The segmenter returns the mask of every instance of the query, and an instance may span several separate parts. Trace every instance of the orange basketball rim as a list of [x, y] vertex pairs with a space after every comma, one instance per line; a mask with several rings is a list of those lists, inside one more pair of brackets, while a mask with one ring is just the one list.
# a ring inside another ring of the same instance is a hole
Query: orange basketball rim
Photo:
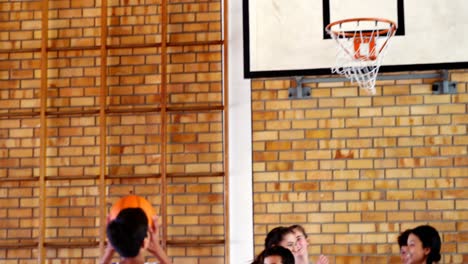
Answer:
[[[389, 39], [395, 34], [397, 27], [395, 22], [384, 18], [351, 18], [349, 19], [344, 19], [333, 22], [326, 26], [325, 30], [335, 39], [343, 38], [352, 39], [354, 44], [354, 52], [353, 56], [355, 59], [366, 60], [376, 60], [378, 56], [386, 46]], [[376, 25], [380, 23], [386, 25], [387, 27], [374, 30], [367, 30], [359, 27], [360, 22], [372, 22]], [[385, 37], [385, 41], [380, 46], [378, 50], [376, 50], [376, 43], [375, 45], [376, 38], [380, 38]], [[369, 51], [367, 54], [362, 54], [362, 43], [369, 47], [365, 49]], [[354, 27], [345, 29], [341, 25], [355, 25]]]

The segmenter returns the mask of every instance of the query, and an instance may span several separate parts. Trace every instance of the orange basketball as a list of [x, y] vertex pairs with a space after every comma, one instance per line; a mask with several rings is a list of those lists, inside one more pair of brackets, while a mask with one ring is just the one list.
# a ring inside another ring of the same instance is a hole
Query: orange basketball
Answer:
[[153, 207], [149, 201], [144, 198], [140, 196], [134, 195], [129, 195], [124, 197], [123, 197], [116, 202], [112, 206], [109, 214], [110, 220], [114, 220], [117, 217], [121, 210], [128, 208], [140, 208], [146, 213], [148, 220], [149, 227], [153, 225], [153, 221], [152, 218], [156, 213], [155, 209]]

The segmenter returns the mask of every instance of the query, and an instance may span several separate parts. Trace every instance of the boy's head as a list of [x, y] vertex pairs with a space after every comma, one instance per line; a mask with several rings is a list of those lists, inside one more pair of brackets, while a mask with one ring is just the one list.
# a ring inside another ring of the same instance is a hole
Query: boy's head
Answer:
[[294, 256], [291, 252], [291, 251], [283, 247], [279, 246], [273, 246], [275, 247], [268, 248], [264, 250], [261, 254], [261, 259], [260, 264], [294, 264], [295, 262]]
[[125, 258], [135, 257], [138, 255], [146, 237], [148, 232], [148, 219], [144, 211], [140, 208], [126, 208], [121, 211], [115, 219], [108, 224], [106, 232], [109, 240], [115, 250], [119, 253], [121, 257], [127, 257]]

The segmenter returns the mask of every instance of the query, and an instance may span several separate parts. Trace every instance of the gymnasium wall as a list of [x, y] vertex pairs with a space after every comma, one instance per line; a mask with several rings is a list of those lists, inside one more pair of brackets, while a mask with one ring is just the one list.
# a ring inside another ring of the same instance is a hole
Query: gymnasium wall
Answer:
[[377, 95], [370, 96], [357, 89], [356, 84], [344, 82], [308, 84], [311, 89], [311, 99], [288, 99], [288, 88], [296, 86], [292, 78], [260, 79], [252, 81], [253, 185], [255, 249], [257, 253], [262, 249], [265, 236], [269, 230], [279, 225], [302, 224], [309, 233], [311, 259], [315, 261], [320, 252], [330, 257], [332, 263], [400, 263], [397, 236], [402, 231], [423, 224], [431, 224], [439, 230], [443, 241], [443, 258], [441, 263], [468, 263], [468, 70], [450, 70], [450, 80], [457, 83], [457, 94], [432, 95], [432, 83], [437, 80], [426, 79], [377, 81]]
[[[37, 263], [40, 255], [46, 263], [96, 263], [100, 253], [102, 214], [119, 197], [131, 192], [145, 196], [155, 205], [158, 212], [167, 216], [167, 249], [175, 263], [216, 264], [226, 262], [225, 167], [223, 79], [222, 1], [170, 0], [168, 5], [167, 46], [162, 48], [161, 0], [108, 1], [108, 34], [106, 50], [106, 103], [101, 103], [101, 1], [49, 0], [47, 56], [41, 57], [42, 1], [3, 1], [0, 6], [0, 263]], [[267, 231], [277, 225], [304, 224], [310, 236], [312, 260], [320, 253], [328, 255], [333, 263], [399, 263], [396, 236], [399, 232], [423, 223], [434, 225], [442, 233], [444, 258], [442, 263], [468, 263], [468, 135], [468, 70], [450, 71], [450, 80], [458, 82], [456, 95], [432, 95], [431, 85], [434, 80], [379, 81], [376, 97], [358, 93], [358, 89], [349, 83], [323, 83], [312, 86], [312, 99], [290, 101], [287, 89], [295, 84], [288, 78], [252, 80], [253, 189], [255, 250], [258, 254]], [[47, 61], [46, 99], [41, 97], [42, 64]], [[167, 60], [166, 73], [162, 71], [163, 53]], [[45, 117], [41, 118], [41, 104], [46, 101]], [[41, 140], [41, 127], [47, 127], [45, 140]], [[46, 166], [41, 175], [41, 164]], [[45, 155], [40, 152], [45, 145]]]
[[[167, 1], [155, 0], [98, 1], [50, 0], [46, 1], [0, 1], [0, 263], [97, 263], [105, 238], [106, 212], [117, 199], [130, 193], [141, 195], [150, 200], [163, 220], [162, 240], [174, 263], [225, 263], [225, 211], [224, 112], [222, 6], [221, 1], [173, 0]], [[107, 3], [106, 13], [102, 13], [103, 3]], [[107, 24], [104, 30], [101, 26], [104, 20]], [[167, 24], [162, 24], [164, 14]]]

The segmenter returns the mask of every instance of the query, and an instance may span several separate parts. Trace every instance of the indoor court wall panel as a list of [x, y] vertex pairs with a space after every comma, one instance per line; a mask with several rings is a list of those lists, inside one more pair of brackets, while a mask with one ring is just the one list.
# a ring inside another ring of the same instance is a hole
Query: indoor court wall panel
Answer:
[[108, 3], [108, 16], [107, 21], [109, 30], [107, 40], [107, 44], [116, 46], [121, 45], [129, 45], [136, 44], [138, 45], [161, 44], [161, 0], [151, 0], [147, 1], [131, 0], [127, 1], [111, 0]]
[[99, 171], [99, 121], [97, 115], [71, 116], [52, 117], [48, 118], [47, 164], [48, 164], [47, 172], [47, 176], [72, 177], [84, 177], [82, 176], [94, 177], [98, 175]]
[[223, 101], [222, 82], [222, 45], [205, 45], [203, 46], [186, 46], [170, 47], [168, 50], [168, 104], [171, 106], [204, 106], [206, 105], [217, 106], [221, 105]]
[[21, 248], [12, 247], [0, 249], [0, 259], [8, 260], [12, 263], [36, 263], [37, 253], [35, 240], [38, 238], [38, 217], [39, 213], [38, 206], [38, 200], [35, 198], [38, 194], [39, 190], [37, 181], [27, 181], [20, 183], [17, 181], [2, 181], [0, 184], [0, 204], [2, 204], [0, 211], [0, 238], [3, 244], [14, 244], [22, 243], [29, 247]]
[[222, 112], [212, 112], [200, 112], [170, 113], [169, 118], [168, 130], [170, 134], [168, 137], [168, 158], [169, 164], [167, 169], [169, 173], [182, 173], [186, 174], [195, 173], [205, 173], [210, 174], [223, 172], [223, 148], [222, 125]]
[[94, 47], [100, 44], [100, 1], [96, 0], [79, 1], [67, 0], [49, 0], [48, 25], [49, 28], [48, 33], [48, 47], [53, 49], [58, 48], [75, 48], [79, 47], [83, 48], [88, 47]]
[[168, 234], [174, 241], [185, 242], [191, 239], [197, 239], [220, 240], [224, 239], [224, 234], [223, 225], [224, 221], [223, 216], [223, 181], [222, 177], [172, 177], [168, 187], [168, 198], [169, 220], [170, 226], [168, 230]]
[[[224, 9], [222, 1], [101, 0], [83, 1], [14, 1], [0, 1], [0, 134], [0, 198], [10, 206], [0, 209], [0, 224], [9, 228], [0, 230], [0, 263], [98, 263], [101, 251], [106, 246], [104, 225], [108, 210], [117, 199], [131, 193], [146, 197], [155, 208], [165, 231], [160, 234], [163, 246], [176, 263], [226, 263], [225, 250], [227, 246], [227, 188], [225, 154], [226, 146], [224, 130], [226, 126], [224, 105], [226, 98], [224, 76]], [[201, 204], [181, 204], [187, 216], [197, 218], [197, 224], [182, 221], [177, 228], [186, 232], [180, 237], [178, 232], [169, 234], [168, 222], [174, 220], [167, 201], [183, 194], [168, 191], [172, 184], [185, 189], [185, 194], [193, 193]], [[157, 261], [154, 257], [147, 256], [146, 261]], [[181, 243], [175, 239], [184, 239], [191, 243]]]
[[47, 182], [46, 191], [46, 242], [58, 242], [62, 243], [71, 242], [95, 242], [98, 235], [99, 225], [98, 226], [99, 209], [98, 188], [96, 185], [96, 180], [88, 179], [84, 180], [55, 180]]
[[0, 54], [0, 85], [2, 88], [0, 92], [0, 113], [11, 113], [34, 112], [38, 112], [39, 102], [39, 98], [40, 78], [41, 74], [40, 67], [40, 54], [37, 52], [19, 52], [17, 53], [4, 53]]
[[49, 111], [70, 111], [97, 110], [99, 106], [99, 94], [100, 76], [99, 78], [100, 59], [98, 50], [73, 50], [69, 51], [48, 52], [48, 101], [47, 106]]
[[38, 127], [40, 123], [36, 118], [28, 117], [22, 118], [0, 118], [0, 144], [1, 148], [0, 153], [0, 178], [7, 179], [21, 178], [34, 180], [38, 178], [39, 158], [39, 141], [37, 138], [39, 131]]
[[169, 14], [168, 32], [169, 42], [179, 43], [182, 42], [209, 41], [219, 41], [222, 37], [222, 1], [218, 0], [212, 1], [203, 1], [191, 0], [187, 1], [173, 0], [169, 0], [168, 10], [169, 10], [168, 16]]
[[161, 52], [159, 48], [151, 47], [146, 48], [138, 48], [116, 49], [109, 50], [107, 61], [108, 75], [107, 79], [108, 89], [107, 104], [111, 110], [126, 108], [153, 108], [160, 107], [161, 101], [161, 90], [160, 86], [161, 82], [160, 66], [161, 62]]
[[41, 1], [13, 1], [5, 1], [1, 4], [0, 13], [0, 50], [23, 49], [38, 49], [41, 45], [41, 31], [40, 22], [42, 17], [41, 10]]
[[311, 88], [311, 98], [301, 99], [288, 99], [285, 93], [296, 84], [291, 78], [252, 79], [253, 163], [254, 235], [256, 253], [261, 250], [266, 232], [279, 225], [303, 224], [309, 236], [311, 260], [315, 261], [320, 253], [328, 256], [332, 263], [399, 263], [399, 249], [396, 239], [401, 231], [424, 224], [429, 224], [438, 229], [443, 241], [441, 263], [466, 263], [466, 241], [463, 237], [468, 230], [460, 223], [468, 221], [463, 204], [467, 203], [465, 192], [468, 174], [467, 161], [468, 145], [466, 140], [468, 116], [466, 94], [466, 70], [450, 70], [449, 80], [457, 82], [457, 94], [433, 94], [432, 86], [426, 79], [377, 81], [377, 95], [371, 96], [359, 91], [357, 85], [349, 82], [316, 83], [304, 84]]
[[156, 175], [161, 173], [160, 165], [161, 157], [161, 137], [160, 133], [161, 125], [161, 118], [159, 113], [146, 113], [137, 115], [133, 114], [108, 116], [107, 121], [108, 126], [107, 141], [108, 156], [107, 161], [107, 172], [109, 176], [126, 176], [130, 177], [146, 175]]

